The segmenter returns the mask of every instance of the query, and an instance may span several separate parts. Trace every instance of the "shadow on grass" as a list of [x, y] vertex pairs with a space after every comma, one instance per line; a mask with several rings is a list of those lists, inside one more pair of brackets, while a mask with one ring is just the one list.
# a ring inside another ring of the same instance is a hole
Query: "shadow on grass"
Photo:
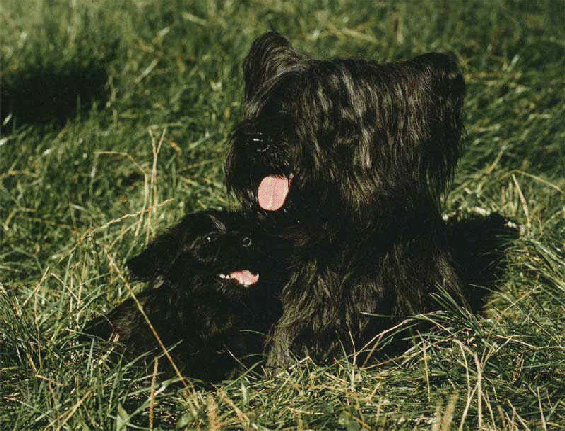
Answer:
[[469, 215], [461, 219], [447, 221], [449, 238], [456, 264], [465, 289], [465, 295], [473, 312], [479, 313], [483, 310], [488, 294], [496, 290], [499, 280], [503, 277], [507, 262], [505, 258], [506, 251], [519, 236], [519, 229], [511, 222], [496, 212], [486, 216], [477, 214]]
[[2, 134], [9, 133], [12, 129], [27, 125], [52, 125], [63, 127], [69, 119], [73, 118], [77, 113], [86, 112], [92, 108], [93, 103], [104, 106], [109, 97], [108, 76], [103, 64], [95, 62], [86, 65], [73, 63], [60, 66], [34, 66], [27, 69], [2, 78], [0, 98], [0, 126]]

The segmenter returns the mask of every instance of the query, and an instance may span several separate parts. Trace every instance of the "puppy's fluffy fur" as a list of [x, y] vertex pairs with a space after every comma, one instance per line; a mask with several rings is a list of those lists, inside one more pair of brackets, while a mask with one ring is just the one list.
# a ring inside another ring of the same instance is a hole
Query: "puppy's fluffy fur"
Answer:
[[[128, 261], [128, 266], [133, 276], [151, 285], [136, 297], [166, 348], [172, 348], [171, 355], [180, 370], [188, 376], [211, 380], [224, 378], [241, 364], [257, 360], [263, 349], [263, 335], [280, 314], [280, 307], [273, 289], [278, 287], [260, 265], [259, 241], [240, 214], [215, 211], [205, 211], [187, 215], [171, 229], [155, 238], [141, 254]], [[145, 358], [150, 360], [163, 352], [134, 300], [130, 298], [107, 314], [88, 323], [84, 332], [119, 344], [128, 358], [132, 358], [147, 352], [152, 353]]]

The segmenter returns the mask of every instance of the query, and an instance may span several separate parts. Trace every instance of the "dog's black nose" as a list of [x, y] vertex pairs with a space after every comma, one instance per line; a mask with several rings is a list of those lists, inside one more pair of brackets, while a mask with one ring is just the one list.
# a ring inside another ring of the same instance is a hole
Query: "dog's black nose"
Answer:
[[243, 237], [242, 243], [243, 247], [248, 247], [252, 245], [252, 241], [251, 238], [247, 237], [246, 237], [244, 239]]
[[255, 150], [259, 153], [265, 153], [270, 151], [270, 149], [271, 149], [269, 144], [265, 144], [261, 141], [261, 144], [263, 144], [256, 147]]

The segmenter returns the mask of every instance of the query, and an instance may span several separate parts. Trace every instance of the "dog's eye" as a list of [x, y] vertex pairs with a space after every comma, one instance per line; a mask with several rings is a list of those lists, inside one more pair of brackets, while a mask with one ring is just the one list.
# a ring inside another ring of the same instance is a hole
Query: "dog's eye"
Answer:
[[244, 239], [243, 237], [242, 243], [243, 247], [248, 247], [252, 245], [252, 241], [251, 238], [247, 237], [246, 237]]
[[214, 238], [210, 235], [207, 235], [205, 238], [205, 242], [209, 244], [210, 243], [212, 243], [213, 239]]

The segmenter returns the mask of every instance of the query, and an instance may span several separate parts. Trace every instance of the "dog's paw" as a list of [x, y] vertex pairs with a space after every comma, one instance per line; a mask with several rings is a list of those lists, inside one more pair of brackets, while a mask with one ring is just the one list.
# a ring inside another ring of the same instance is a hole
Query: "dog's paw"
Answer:
[[288, 341], [287, 337], [281, 337], [279, 333], [278, 336], [272, 340], [272, 343], [266, 354], [265, 368], [272, 370], [277, 374], [277, 370], [285, 370], [295, 363], [295, 360], [292, 355], [290, 349], [290, 344]]

